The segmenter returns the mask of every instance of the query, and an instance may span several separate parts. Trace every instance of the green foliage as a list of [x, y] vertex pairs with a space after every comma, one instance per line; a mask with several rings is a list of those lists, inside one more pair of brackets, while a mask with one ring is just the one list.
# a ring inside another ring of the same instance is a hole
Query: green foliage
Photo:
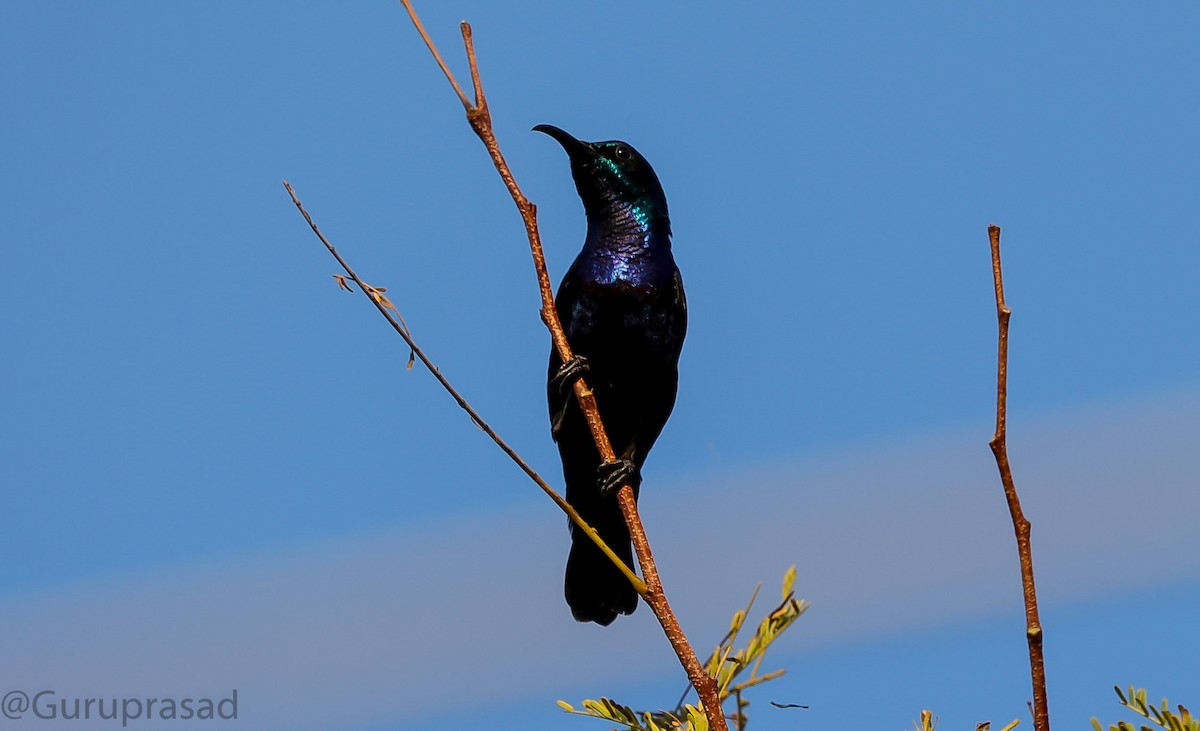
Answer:
[[[928, 710], [922, 710], [920, 721], [913, 721], [915, 731], [935, 731], [936, 725], [938, 719], [934, 717], [932, 711]], [[981, 722], [977, 724], [975, 731], [990, 731], [991, 726], [990, 722]], [[999, 731], [1011, 731], [1019, 725], [1020, 720], [1014, 720], [1004, 727]]]
[[689, 704], [681, 704], [672, 712], [660, 711], [656, 713], [635, 710], [606, 698], [597, 700], [587, 699], [582, 702], [583, 709], [577, 710], [566, 702], [559, 700], [556, 704], [569, 713], [603, 719], [622, 725], [633, 731], [708, 731], [709, 727], [707, 719], [699, 707]]
[[[782, 585], [782, 602], [760, 622], [755, 632], [743, 649], [735, 649], [735, 643], [761, 587], [756, 588], [745, 608], [734, 613], [729, 631], [713, 651], [705, 665], [706, 671], [717, 680], [721, 701], [733, 696], [736, 701], [736, 709], [730, 717], [739, 731], [745, 728], [748, 719], [745, 712], [751, 702], [742, 695], [747, 689], [782, 676], [786, 672], [782, 669], [760, 674], [760, 668], [768, 648], [810, 605], [806, 602], [795, 598], [793, 588], [797, 569], [793, 565], [785, 573]], [[708, 723], [701, 706], [685, 703], [686, 694], [672, 711], [638, 711], [606, 698], [584, 700], [580, 710], [561, 700], [556, 703], [568, 713], [608, 720], [634, 731], [708, 731]], [[742, 677], [748, 668], [750, 673], [740, 682], [734, 682]]]
[[[1159, 727], [1171, 731], [1200, 731], [1200, 720], [1192, 716], [1185, 706], [1177, 705], [1178, 713], [1171, 711], [1168, 706], [1168, 701], [1164, 698], [1158, 707], [1147, 703], [1147, 691], [1143, 689], [1136, 689], [1132, 684], [1124, 694], [1118, 686], [1113, 687], [1122, 705], [1149, 720]], [[1154, 731], [1153, 727], [1145, 724], [1136, 727], [1125, 721], [1120, 721], [1116, 724], [1107, 726], [1108, 731]], [[1100, 722], [1094, 716], [1090, 721], [1094, 731], [1106, 731]]]

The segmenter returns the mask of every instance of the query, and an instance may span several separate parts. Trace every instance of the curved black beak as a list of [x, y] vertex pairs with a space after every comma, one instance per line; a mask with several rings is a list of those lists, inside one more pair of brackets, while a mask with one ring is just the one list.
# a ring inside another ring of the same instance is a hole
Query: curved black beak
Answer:
[[574, 159], [580, 156], [594, 156], [595, 152], [591, 145], [576, 138], [560, 128], [547, 124], [539, 124], [531, 129], [546, 134], [556, 140], [565, 150], [570, 158]]

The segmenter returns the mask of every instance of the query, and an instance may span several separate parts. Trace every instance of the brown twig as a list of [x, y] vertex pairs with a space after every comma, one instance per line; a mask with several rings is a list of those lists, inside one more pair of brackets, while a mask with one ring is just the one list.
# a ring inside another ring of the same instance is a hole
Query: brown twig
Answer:
[[999, 331], [997, 389], [996, 430], [989, 444], [994, 454], [1013, 523], [1018, 550], [1026, 614], [1027, 634], [1033, 692], [1033, 718], [1036, 731], [1049, 731], [1049, 722], [1043, 648], [1043, 631], [1040, 623], [1034, 577], [1030, 537], [1031, 527], [1022, 510], [1012, 475], [1006, 447], [1006, 417], [1008, 336], [1011, 311], [1005, 303], [1000, 254], [1000, 227], [991, 224], [988, 229], [990, 243]]
[[[526, 230], [542, 300], [541, 316], [550, 331], [554, 345], [563, 362], [569, 362], [573, 355], [558, 317], [537, 224], [536, 207], [521, 192], [506, 162], [495, 137], [477, 63], [470, 25], [463, 21], [461, 29], [475, 94], [474, 105], [464, 102], [468, 122], [482, 141], [521, 215]], [[617, 495], [645, 581], [645, 590], [638, 591], [656, 616], [698, 695], [713, 731], [728, 731], [721, 709], [716, 681], [707, 674], [688, 642], [665, 596], [631, 487], [627, 485], [618, 490]], [[614, 461], [616, 456], [600, 418], [593, 392], [581, 378], [574, 384], [574, 391], [596, 443], [602, 462]], [[443, 62], [432, 41], [424, 31], [409, 0], [401, 0], [414, 24], [461, 99], [462, 92]]]
[[404, 6], [411, 20], [446, 77], [453, 88], [464, 107], [469, 110], [471, 106], [470, 103], [432, 41], [408, 0], [400, 0]]
[[346, 276], [335, 275], [340, 287], [352, 291], [346, 283], [346, 278], [357, 284], [410, 348], [411, 352], [431, 373], [478, 427], [486, 433], [500, 448], [511, 459], [560, 507], [577, 526], [581, 528], [636, 586], [644, 590], [644, 583], [613, 552], [565, 499], [558, 495], [522, 457], [505, 442], [452, 385], [416, 343], [394, 304], [383, 293], [385, 289], [374, 287], [360, 280], [351, 267], [323, 234], [303, 205], [289, 182], [284, 179], [283, 184], [295, 205], [314, 233], [346, 272]]

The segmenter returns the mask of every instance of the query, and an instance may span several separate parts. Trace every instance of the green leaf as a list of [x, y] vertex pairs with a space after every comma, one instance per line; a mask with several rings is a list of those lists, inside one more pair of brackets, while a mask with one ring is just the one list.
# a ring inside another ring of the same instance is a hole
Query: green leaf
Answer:
[[785, 572], [782, 587], [782, 600], [785, 601], [793, 594], [793, 588], [796, 576], [796, 567], [794, 564]]
[[608, 718], [604, 704], [599, 701], [591, 699], [585, 699], [582, 703], [584, 707], [594, 715], [603, 718]]

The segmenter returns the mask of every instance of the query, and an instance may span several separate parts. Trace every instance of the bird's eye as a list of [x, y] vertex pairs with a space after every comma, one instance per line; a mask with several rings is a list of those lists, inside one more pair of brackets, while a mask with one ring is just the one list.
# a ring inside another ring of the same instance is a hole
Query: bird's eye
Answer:
[[629, 148], [623, 145], [618, 145], [614, 150], [614, 155], [621, 160], [629, 160], [632, 156]]

